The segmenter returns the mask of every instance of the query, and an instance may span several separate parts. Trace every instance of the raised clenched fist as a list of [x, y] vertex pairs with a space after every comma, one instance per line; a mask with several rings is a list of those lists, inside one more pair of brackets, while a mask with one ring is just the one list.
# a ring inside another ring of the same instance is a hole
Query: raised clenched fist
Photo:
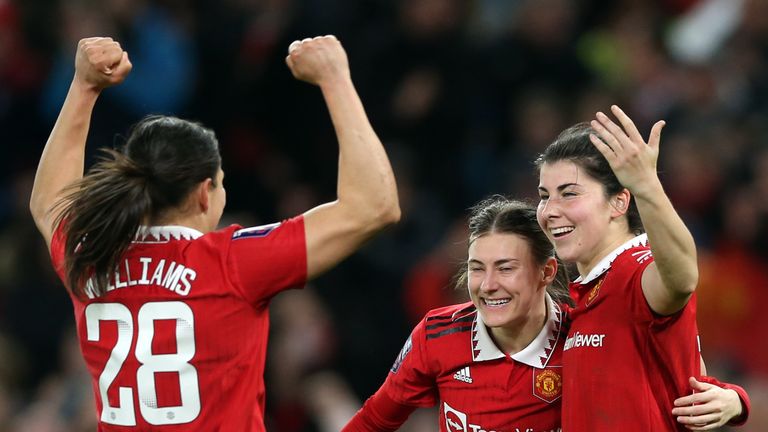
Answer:
[[330, 35], [295, 41], [289, 45], [286, 62], [295, 78], [317, 85], [321, 85], [325, 82], [336, 79], [348, 79], [350, 75], [346, 53], [341, 44], [335, 36]]
[[94, 37], [79, 40], [75, 62], [75, 79], [95, 89], [100, 90], [121, 83], [131, 70], [132, 66], [127, 53], [121, 48], [120, 44], [111, 38]]

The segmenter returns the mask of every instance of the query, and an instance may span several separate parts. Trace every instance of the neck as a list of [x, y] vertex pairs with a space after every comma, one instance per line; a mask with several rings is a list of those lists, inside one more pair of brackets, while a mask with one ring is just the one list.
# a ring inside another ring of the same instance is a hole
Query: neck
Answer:
[[525, 316], [518, 322], [502, 327], [489, 328], [489, 333], [498, 347], [504, 352], [511, 355], [521, 351], [529, 345], [539, 334], [547, 321], [548, 313], [548, 309], [546, 303], [546, 299], [542, 296], [541, 300], [531, 309], [530, 313]]
[[618, 226], [613, 229], [614, 232], [606, 234], [604, 241], [599, 244], [594, 253], [585, 259], [577, 261], [576, 266], [581, 277], [586, 277], [598, 263], [618, 247], [635, 237], [635, 235], [627, 231], [626, 226]]
[[169, 226], [169, 225], [186, 227], [194, 229], [203, 233], [207, 233], [211, 230], [202, 214], [194, 214], [196, 215], [188, 214], [174, 213], [172, 214], [167, 214], [154, 219], [145, 221], [143, 224], [153, 226]]

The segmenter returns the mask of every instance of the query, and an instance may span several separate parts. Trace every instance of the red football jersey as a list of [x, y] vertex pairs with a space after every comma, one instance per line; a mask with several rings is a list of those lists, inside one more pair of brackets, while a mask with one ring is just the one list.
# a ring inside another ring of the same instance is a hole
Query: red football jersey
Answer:
[[[268, 303], [272, 296], [284, 289], [301, 286], [306, 280], [306, 251], [303, 217], [298, 217], [279, 224], [243, 229], [235, 225], [205, 235], [190, 228], [175, 226], [143, 228], [129, 249], [104, 295], [84, 301], [72, 296], [80, 346], [92, 379], [99, 419], [99, 431], [263, 431], [264, 389], [263, 375], [268, 331]], [[57, 229], [51, 245], [53, 263], [63, 281], [63, 234]]]
[[513, 355], [504, 353], [495, 345], [471, 302], [430, 311], [412, 332], [380, 390], [397, 403], [417, 407], [439, 406], [439, 430], [443, 432], [479, 432], [483, 431], [516, 432], [549, 432], [560, 431], [560, 411], [562, 388], [562, 348], [565, 335], [563, 326], [565, 312], [547, 296], [549, 309], [548, 320], [541, 332], [525, 349]]
[[643, 294], [641, 280], [643, 271], [654, 260], [645, 235], [641, 235], [621, 246], [602, 260], [587, 277], [571, 284], [571, 294], [578, 305], [570, 313], [571, 325], [564, 349], [563, 360], [565, 364], [563, 408], [563, 430], [569, 432], [594, 431], [613, 431], [634, 432], [686, 430], [671, 414], [674, 399], [691, 393], [687, 377], [700, 375], [700, 360], [695, 313], [696, 309], [695, 297], [680, 311], [670, 316], [660, 316], [650, 309]]

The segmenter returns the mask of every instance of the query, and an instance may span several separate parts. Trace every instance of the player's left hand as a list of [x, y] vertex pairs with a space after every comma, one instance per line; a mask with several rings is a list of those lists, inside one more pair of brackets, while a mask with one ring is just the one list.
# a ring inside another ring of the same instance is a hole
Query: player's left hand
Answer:
[[647, 144], [632, 121], [617, 105], [612, 105], [611, 110], [621, 124], [621, 127], [612, 121], [608, 116], [601, 112], [596, 113], [596, 119], [589, 123], [599, 136], [590, 135], [590, 140], [608, 161], [619, 182], [637, 196], [642, 196], [649, 187], [654, 187], [658, 185], [657, 164], [661, 131], [665, 125], [665, 121], [659, 121], [653, 125]]
[[673, 415], [677, 416], [677, 421], [690, 430], [701, 431], [717, 429], [742, 413], [742, 405], [738, 395], [735, 391], [725, 389], [711, 384], [698, 381], [693, 377], [689, 377], [689, 384], [696, 393], [691, 395], [679, 398], [674, 401], [675, 407], [672, 411]]

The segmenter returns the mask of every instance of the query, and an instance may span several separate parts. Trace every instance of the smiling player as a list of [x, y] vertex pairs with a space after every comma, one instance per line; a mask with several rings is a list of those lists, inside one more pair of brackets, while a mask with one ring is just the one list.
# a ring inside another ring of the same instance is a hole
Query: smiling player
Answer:
[[496, 197], [480, 203], [474, 208], [469, 220], [469, 244], [467, 264], [458, 278], [457, 287], [469, 291], [471, 302], [432, 310], [414, 329], [382, 386], [344, 428], [343, 432], [395, 431], [416, 408], [439, 405], [439, 430], [445, 432], [484, 431], [558, 431], [560, 427], [560, 407], [563, 381], [561, 357], [565, 333], [567, 275], [554, 258], [553, 246], [537, 224], [535, 208], [520, 202]]

